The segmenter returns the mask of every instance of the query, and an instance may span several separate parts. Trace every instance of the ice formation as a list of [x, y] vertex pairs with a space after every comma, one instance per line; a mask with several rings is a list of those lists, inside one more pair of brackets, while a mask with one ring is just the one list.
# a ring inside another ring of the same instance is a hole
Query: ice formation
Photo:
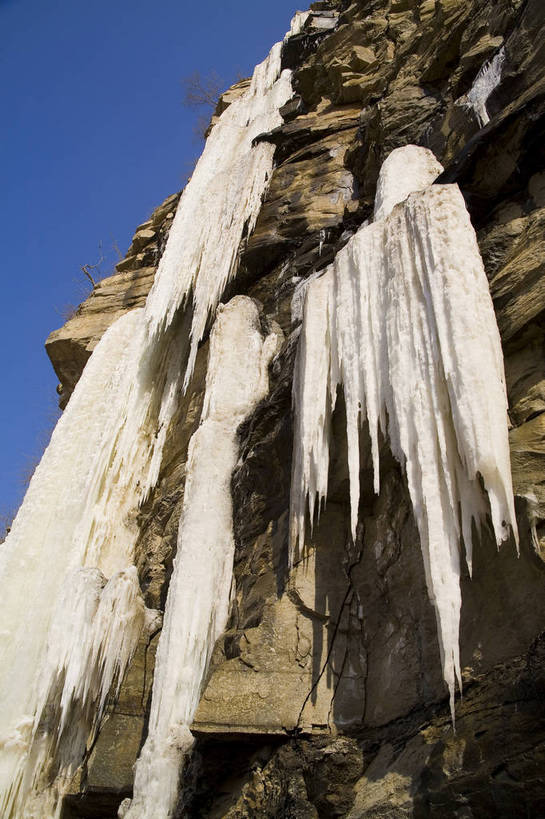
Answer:
[[403, 202], [409, 194], [429, 187], [444, 169], [432, 152], [415, 145], [408, 145], [401, 149], [396, 149], [391, 152], [384, 161], [378, 178], [374, 210], [374, 221], [378, 221], [386, 217], [398, 203]]
[[[100, 340], [51, 439], [0, 555], [0, 581], [3, 595], [0, 738], [0, 811], [4, 817], [54, 817], [60, 813], [63, 791], [101, 721], [109, 694], [120, 684], [145, 624], [146, 614], [134, 564], [138, 508], [158, 479], [164, 443], [180, 394], [192, 376], [197, 348], [236, 268], [240, 242], [254, 227], [272, 169], [274, 145], [254, 138], [282, 124], [279, 109], [292, 96], [290, 71], [281, 71], [281, 42], [255, 71], [250, 87], [220, 116], [182, 198], [146, 306], [119, 319]], [[506, 522], [515, 528], [507, 446], [502, 362], [494, 316], [474, 235], [459, 191], [453, 186], [428, 187], [441, 168], [429, 153], [409, 146], [386, 161], [379, 183], [374, 224], [361, 229], [325, 272], [304, 285], [306, 297], [295, 379], [296, 439], [292, 491], [292, 548], [303, 543], [307, 499], [311, 517], [327, 495], [330, 423], [338, 386], [342, 385], [347, 405], [352, 528], [356, 527], [359, 498], [359, 425], [369, 420], [377, 492], [379, 488], [379, 430], [388, 435], [393, 452], [405, 468], [422, 544], [428, 587], [437, 612], [444, 673], [452, 695], [459, 668], [457, 641], [460, 599], [458, 546], [461, 533], [471, 564], [471, 522], [487, 513], [478, 478], [486, 487], [498, 542], [506, 536]], [[230, 478], [238, 456], [236, 428], [267, 391], [267, 366], [276, 347], [275, 333], [263, 339], [256, 304], [239, 296], [219, 310], [211, 337], [206, 392], [201, 424], [190, 443], [179, 545], [157, 660], [149, 735], [136, 769], [135, 796], [127, 815], [148, 819], [169, 817], [175, 803], [181, 761], [192, 740], [189, 729], [213, 646], [227, 619], [233, 554]], [[504, 58], [497, 55], [467, 98], [482, 114]], [[309, 13], [295, 16], [290, 34], [301, 33]]]
[[[459, 547], [462, 538], [468, 565], [471, 571], [472, 523], [481, 524], [488, 511], [479, 483], [482, 479], [498, 544], [508, 537], [508, 524], [517, 537], [507, 432], [507, 406], [500, 341], [488, 286], [476, 239], [462, 195], [456, 185], [430, 185], [434, 175], [442, 169], [426, 149], [409, 146], [393, 152], [383, 166], [378, 184], [377, 211], [382, 218], [357, 232], [324, 272], [308, 284], [294, 379], [295, 433], [291, 504], [291, 562], [304, 544], [307, 505], [311, 525], [327, 496], [331, 418], [339, 385], [343, 387], [346, 409], [352, 533], [355, 538], [359, 500], [359, 427], [367, 420], [371, 442], [375, 491], [379, 491], [379, 434], [387, 435], [393, 454], [404, 469], [421, 542], [428, 591], [436, 612], [443, 673], [453, 704], [456, 679], [461, 684], [458, 639], [461, 600]], [[406, 159], [407, 177], [419, 191], [428, 176], [426, 189], [413, 193], [397, 179]]]
[[[138, 507], [158, 480], [165, 437], [181, 391], [190, 381], [198, 345], [229, 279], [235, 272], [240, 241], [254, 226], [272, 168], [274, 147], [266, 142], [253, 143], [254, 137], [281, 124], [279, 109], [291, 96], [291, 72], [281, 70], [281, 43], [276, 44], [265, 62], [256, 67], [249, 89], [222, 114], [211, 133], [202, 156], [182, 196], [146, 308], [130, 312], [107, 331], [93, 353], [30, 484], [26, 497], [0, 554], [0, 581], [3, 590], [2, 663], [0, 670], [0, 812], [6, 817], [52, 817], [60, 813], [63, 790], [101, 719], [108, 694], [122, 678], [143, 628], [145, 613], [133, 563]], [[209, 419], [199, 437], [212, 434], [216, 399], [228, 411], [225, 394], [218, 398], [211, 385], [204, 416]], [[233, 455], [233, 434], [230, 428], [228, 440], [213, 442], [226, 464]], [[204, 653], [210, 651], [214, 628], [205, 622], [200, 638]], [[227, 514], [223, 494], [227, 475], [221, 473], [217, 487], [206, 486], [223, 497], [223, 525]], [[245, 398], [240, 396], [241, 407], [230, 406], [233, 424], [241, 413]], [[261, 372], [259, 383], [250, 381], [259, 396], [266, 373]], [[290, 33], [295, 33], [305, 21], [297, 14]], [[226, 601], [218, 607], [217, 622], [224, 616]], [[188, 487], [199, 480], [189, 474]], [[269, 347], [262, 348], [265, 361]]]
[[484, 127], [490, 120], [486, 105], [488, 99], [496, 87], [500, 84], [505, 60], [505, 48], [502, 47], [493, 58], [482, 67], [478, 73], [467, 96], [467, 104], [473, 109], [481, 127]]
[[164, 622], [157, 653], [148, 736], [135, 770], [134, 796], [131, 807], [122, 814], [133, 819], [163, 819], [170, 816], [176, 802], [181, 764], [193, 741], [189, 730], [199, 699], [202, 684], [214, 644], [224, 629], [227, 621], [232, 576], [234, 545], [232, 519], [231, 476], [238, 458], [237, 428], [268, 391], [268, 365], [277, 348], [278, 336], [272, 332], [264, 340], [261, 333], [258, 308], [251, 298], [239, 295], [219, 310], [211, 335], [205, 396], [201, 422], [189, 445], [184, 501], [178, 536], [178, 549], [168, 593]]
[[[1, 639], [3, 663], [0, 672], [0, 806], [3, 816], [21, 815], [27, 792], [40, 785], [46, 760], [51, 764], [51, 755], [41, 753], [47, 747], [70, 768], [79, 761], [80, 740], [73, 737], [75, 713], [96, 715], [87, 727], [98, 724], [112, 681], [121, 678], [135, 648], [143, 603], [139, 595], [132, 554], [137, 531], [133, 516], [154, 478], [150, 473], [163, 442], [158, 431], [158, 404], [169, 405], [171, 362], [153, 369], [145, 355], [143, 311], [135, 310], [118, 321], [107, 331], [94, 352], [38, 466], [9, 535], [0, 552], [3, 611]], [[129, 627], [122, 641], [113, 620], [121, 613]], [[84, 644], [90, 648], [85, 663], [82, 653]], [[45, 715], [58, 726], [52, 729]]]
[[291, 27], [290, 31], [287, 36], [294, 36], [300, 34], [303, 30], [306, 23], [311, 13], [310, 11], [297, 11], [292, 20]]
[[[239, 247], [243, 236], [253, 230], [273, 164], [274, 144], [264, 141], [252, 144], [256, 137], [282, 124], [279, 108], [289, 100], [292, 94], [290, 70], [281, 71], [281, 42], [275, 44], [266, 60], [256, 67], [249, 89], [229, 106], [213, 129], [191, 179], [182, 194], [169, 240], [161, 261], [147, 304], [148, 327], [152, 336], [170, 324], [182, 304], [191, 298], [193, 306], [190, 350], [185, 383], [189, 382], [194, 365], [198, 345], [204, 334], [210, 314], [216, 308], [227, 283], [236, 269]], [[296, 14], [292, 27], [295, 32], [300, 22]]]

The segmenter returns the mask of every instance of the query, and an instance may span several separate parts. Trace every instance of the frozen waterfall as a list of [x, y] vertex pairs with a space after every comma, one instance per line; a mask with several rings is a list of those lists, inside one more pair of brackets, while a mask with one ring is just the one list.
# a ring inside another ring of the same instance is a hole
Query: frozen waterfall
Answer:
[[[176, 334], [169, 334], [163, 366], [146, 352], [143, 311], [137, 309], [120, 319], [107, 331], [94, 352], [38, 466], [8, 537], [0, 550], [0, 579], [3, 597], [2, 664], [0, 671], [0, 805], [3, 817], [22, 816], [27, 793], [34, 788], [42, 789], [51, 778], [55, 760], [61, 774], [68, 774], [79, 764], [87, 737], [82, 715], [88, 732], [97, 728], [111, 683], [121, 679], [138, 641], [144, 608], [133, 564], [133, 549], [137, 534], [135, 512], [153, 481], [164, 437], [158, 429], [159, 417], [169, 410], [174, 372], [181, 369]], [[119, 615], [128, 624], [123, 637], [114, 624]]]
[[[110, 696], [115, 696], [148, 620], [135, 565], [138, 509], [158, 482], [166, 437], [182, 393], [190, 384], [198, 348], [215, 316], [211, 333], [205, 397], [200, 425], [190, 441], [178, 547], [158, 651], [148, 736], [136, 767], [134, 799], [121, 812], [132, 819], [168, 819], [175, 807], [183, 759], [193, 744], [190, 728], [214, 645], [228, 618], [234, 548], [230, 480], [238, 458], [237, 428], [268, 391], [268, 367], [280, 340], [274, 330], [264, 337], [258, 306], [245, 295], [219, 305], [226, 286], [235, 274], [241, 243], [255, 226], [273, 166], [274, 145], [254, 138], [283, 124], [279, 109], [292, 97], [291, 72], [281, 70], [281, 42], [255, 71], [250, 85], [220, 116], [183, 195], [145, 308], [129, 312], [108, 329], [94, 351], [43, 456], [0, 555], [3, 616], [0, 637], [0, 813], [7, 819], [51, 819], [60, 815], [63, 795], [99, 728]], [[360, 425], [369, 422], [376, 492], [379, 488], [379, 448], [381, 432], [404, 469], [420, 535], [428, 589], [436, 611], [444, 675], [453, 701], [456, 678], [460, 679], [458, 637], [460, 606], [460, 539], [471, 568], [471, 528], [490, 512], [498, 543], [516, 530], [509, 464], [502, 358], [493, 310], [473, 230], [458, 187], [431, 185], [442, 168], [430, 152], [411, 146], [393, 152], [383, 165], [377, 188], [374, 223], [359, 230], [327, 269], [299, 287], [293, 312], [306, 292], [294, 384], [296, 430], [292, 482], [290, 547], [293, 558], [304, 545], [307, 508], [312, 522], [326, 497], [332, 415], [340, 386], [346, 401], [352, 531], [358, 521]], [[500, 56], [475, 84], [475, 103], [486, 113], [487, 94], [501, 72]], [[297, 14], [287, 37], [302, 32], [308, 12]]]
[[158, 648], [148, 736], [135, 770], [134, 796], [130, 810], [121, 814], [132, 819], [162, 819], [170, 815], [176, 804], [181, 765], [193, 742], [189, 729], [198, 704], [201, 688], [215, 642], [225, 628], [229, 607], [234, 551], [231, 490], [231, 476], [238, 458], [237, 428], [268, 391], [268, 365], [278, 346], [279, 336], [273, 332], [263, 339], [260, 328], [259, 311], [252, 299], [239, 295], [220, 308], [211, 335], [205, 396], [201, 422], [189, 445], [185, 494], [178, 536], [178, 549], [168, 593], [164, 623]]
[[[249, 89], [229, 106], [213, 129], [191, 179], [182, 194], [169, 240], [161, 261], [146, 307], [150, 335], [157, 334], [171, 323], [181, 305], [192, 299], [193, 312], [190, 349], [185, 385], [190, 381], [198, 346], [205, 332], [210, 313], [215, 309], [230, 278], [236, 269], [241, 238], [253, 230], [272, 169], [275, 146], [268, 142], [253, 143], [254, 138], [282, 124], [279, 108], [289, 100], [292, 94], [290, 70], [281, 71], [281, 43], [276, 43], [265, 61], [256, 67]], [[296, 16], [293, 27], [298, 25]]]
[[[116, 322], [97, 345], [35, 473], [11, 531], [0, 552], [0, 581], [3, 595], [2, 658], [0, 673], [0, 810], [3, 817], [54, 817], [60, 812], [63, 792], [101, 720], [108, 695], [121, 681], [147, 619], [134, 565], [138, 508], [157, 482], [167, 432], [181, 393], [191, 378], [197, 349], [230, 277], [235, 273], [240, 242], [254, 226], [272, 169], [274, 146], [265, 142], [253, 144], [254, 137], [283, 123], [278, 110], [291, 96], [291, 72], [281, 70], [281, 43], [276, 44], [265, 62], [257, 66], [249, 89], [222, 114], [211, 133], [202, 156], [182, 196], [153, 287], [143, 310], [134, 310]], [[205, 437], [213, 427], [215, 392], [211, 387], [206, 418], [200, 437]], [[232, 463], [233, 432], [217, 445], [226, 462]], [[199, 638], [206, 654], [214, 632], [206, 631]], [[216, 492], [224, 492], [226, 476], [222, 474]], [[219, 608], [216, 622], [221, 623], [226, 601]], [[232, 423], [240, 416], [241, 407], [233, 408]], [[254, 382], [257, 395], [264, 381]], [[296, 15], [293, 32], [302, 24]]]
[[[436, 610], [443, 674], [449, 689], [453, 712], [455, 683], [461, 679], [458, 640], [461, 601], [459, 546], [463, 538], [467, 563], [471, 571], [472, 523], [480, 524], [489, 510], [498, 544], [507, 538], [509, 525], [517, 538], [507, 431], [507, 404], [500, 341], [490, 294], [475, 235], [461, 193], [456, 185], [431, 185], [442, 168], [428, 150], [411, 146], [394, 151], [383, 164], [377, 188], [377, 221], [360, 229], [323, 273], [308, 283], [294, 381], [295, 435], [291, 498], [291, 562], [304, 545], [307, 508], [311, 526], [327, 496], [331, 419], [338, 387], [342, 385], [346, 406], [352, 534], [355, 538], [359, 500], [359, 428], [366, 420], [369, 424], [376, 493], [379, 488], [379, 432], [388, 438], [392, 452], [404, 469], [420, 538], [429, 596]], [[480, 478], [488, 495], [489, 509], [480, 487]]]

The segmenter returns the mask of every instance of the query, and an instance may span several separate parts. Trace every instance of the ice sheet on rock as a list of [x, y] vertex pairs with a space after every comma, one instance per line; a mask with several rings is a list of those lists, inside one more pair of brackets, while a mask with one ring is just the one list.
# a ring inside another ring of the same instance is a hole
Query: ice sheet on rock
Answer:
[[[180, 381], [182, 351], [175, 332], [163, 339], [163, 352], [170, 351], [162, 367], [148, 351], [142, 310], [135, 310], [120, 319], [107, 331], [94, 352], [36, 470], [14, 524], [0, 552], [0, 581], [3, 589], [2, 656], [0, 675], [0, 805], [4, 816], [20, 815], [27, 790], [40, 776], [40, 753], [32, 751], [43, 710], [63, 668], [67, 673], [63, 697], [63, 722], [71, 722], [68, 700], [82, 704], [81, 696], [96, 699], [92, 691], [102, 690], [97, 704], [98, 714], [111, 679], [126, 665], [115, 639], [124, 637], [114, 630], [101, 648], [113, 656], [102, 656], [93, 667], [98, 679], [90, 681], [78, 655], [69, 653], [77, 641], [68, 624], [77, 618], [79, 631], [84, 628], [81, 618], [90, 616], [93, 571], [112, 578], [103, 594], [122, 593], [123, 583], [113, 584], [113, 577], [130, 570], [137, 531], [134, 516], [150, 485], [150, 466], [159, 459], [164, 436], [160, 427], [174, 407], [171, 397], [175, 377]], [[81, 568], [87, 581], [80, 607], [72, 608], [70, 592]], [[63, 640], [55, 637], [56, 623], [64, 622], [67, 630]], [[106, 613], [100, 616], [105, 635], [110, 633]], [[27, 753], [33, 770], [24, 767]], [[25, 738], [13, 745], [11, 737]]]
[[[25, 807], [24, 816], [46, 817], [45, 806], [56, 801], [83, 757], [87, 744], [93, 741], [103, 715], [108, 694], [114, 687], [116, 693], [133, 656], [144, 624], [145, 608], [141, 594], [135, 566], [113, 575], [109, 581], [96, 569], [81, 568], [68, 575], [48, 632], [47, 657], [39, 687], [41, 697], [36, 713], [30, 763], [25, 772], [29, 786], [34, 792]], [[48, 765], [53, 759], [60, 770], [55, 781], [50, 787]]]
[[295, 36], [301, 33], [311, 13], [310, 11], [297, 11], [294, 16], [291, 22], [290, 31], [286, 35], [286, 37], [291, 36]]
[[[205, 151], [181, 199], [165, 251], [144, 311], [134, 310], [109, 328], [91, 357], [34, 476], [22, 506], [0, 554], [4, 617], [0, 637], [4, 649], [0, 680], [0, 696], [4, 709], [0, 717], [0, 810], [4, 816], [52, 816], [60, 807], [64, 775], [81, 760], [81, 751], [100, 718], [108, 691], [123, 675], [142, 621], [141, 605], [133, 562], [138, 508], [158, 479], [164, 442], [182, 390], [191, 377], [198, 345], [236, 264], [241, 239], [253, 229], [272, 169], [274, 146], [263, 142], [253, 145], [255, 137], [282, 124], [279, 109], [292, 95], [289, 71], [281, 72], [281, 43], [276, 44], [266, 60], [256, 68], [249, 89], [223, 113], [208, 139]], [[207, 396], [206, 417], [192, 447], [215, 447], [222, 462], [231, 463], [235, 453], [231, 425], [246, 405], [233, 375], [229, 391], [217, 399], [212, 381]], [[262, 363], [268, 361], [271, 341], [262, 346], [255, 335], [244, 339], [243, 357], [246, 362], [249, 342], [259, 346]], [[253, 400], [268, 382], [265, 363], [257, 381], [250, 379]], [[224, 525], [227, 512], [218, 495], [218, 519], [209, 524]], [[218, 400], [231, 421], [216, 418]], [[293, 21], [293, 32], [304, 22], [301, 14]], [[220, 431], [227, 423], [228, 437], [219, 441]], [[54, 719], [48, 731], [43, 730], [48, 715]], [[225, 491], [222, 476], [215, 492]], [[218, 622], [224, 614], [218, 603]]]
[[205, 332], [210, 315], [215, 309], [230, 278], [235, 273], [241, 239], [253, 230], [273, 167], [274, 145], [266, 142], [252, 143], [258, 135], [268, 132], [282, 124], [279, 108], [292, 97], [291, 71], [281, 71], [281, 57], [282, 43], [276, 43], [265, 61], [256, 67], [249, 89], [223, 113], [211, 132], [202, 155], [182, 195], [165, 250], [146, 307], [146, 319], [152, 337], [170, 324], [182, 304], [191, 298], [194, 310], [191, 331], [191, 343], [185, 385], [190, 381], [198, 346]]
[[227, 621], [231, 585], [234, 544], [232, 524], [231, 476], [238, 458], [237, 428], [268, 391], [268, 365], [277, 348], [278, 338], [274, 332], [263, 339], [257, 305], [249, 297], [237, 296], [224, 307], [220, 305], [211, 335], [205, 397], [201, 422], [189, 445], [184, 501], [178, 536], [178, 550], [167, 598], [164, 623], [157, 654], [148, 737], [136, 766], [133, 804], [125, 815], [134, 819], [166, 819], [175, 807], [181, 764], [193, 741], [189, 731], [213, 648]]
[[467, 96], [467, 104], [473, 109], [481, 127], [484, 127], [490, 120], [486, 105], [489, 98], [492, 93], [501, 81], [503, 68], [505, 61], [505, 48], [502, 47], [493, 58], [482, 67], [478, 73]]
[[314, 520], [316, 505], [326, 500], [329, 459], [330, 421], [338, 384], [342, 384], [346, 406], [352, 532], [355, 537], [359, 499], [359, 426], [368, 420], [377, 492], [379, 488], [379, 430], [389, 438], [391, 450], [404, 469], [420, 537], [429, 595], [436, 611], [443, 672], [453, 701], [456, 677], [460, 683], [458, 638], [460, 609], [460, 540], [464, 541], [467, 561], [471, 570], [472, 523], [481, 524], [488, 510], [479, 485], [482, 478], [498, 545], [508, 536], [508, 526], [516, 533], [507, 431], [507, 407], [500, 340], [487, 283], [474, 232], [458, 186], [433, 186], [411, 195], [386, 218], [360, 229], [321, 276], [308, 285], [294, 377], [295, 435], [292, 477], [290, 554], [293, 562], [304, 544], [305, 515]]

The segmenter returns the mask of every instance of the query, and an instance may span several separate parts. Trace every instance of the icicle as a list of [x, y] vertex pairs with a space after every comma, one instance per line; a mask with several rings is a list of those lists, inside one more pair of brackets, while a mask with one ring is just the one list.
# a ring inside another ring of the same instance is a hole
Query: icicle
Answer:
[[482, 128], [490, 121], [486, 105], [488, 99], [497, 86], [500, 84], [505, 60], [505, 49], [503, 46], [492, 59], [481, 68], [477, 75], [467, 96], [467, 105], [472, 108]]
[[181, 197], [165, 251], [161, 260], [146, 306], [146, 317], [150, 335], [155, 336], [171, 323], [181, 304], [192, 298], [194, 309], [191, 330], [191, 343], [184, 388], [188, 385], [194, 366], [198, 345], [204, 335], [210, 314], [214, 311], [229, 280], [236, 270], [239, 248], [243, 236], [253, 230], [273, 166], [274, 144], [265, 141], [253, 144], [254, 138], [281, 125], [283, 121], [278, 109], [292, 97], [291, 71], [281, 71], [281, 57], [282, 43], [276, 43], [265, 61], [256, 67], [249, 89], [224, 112], [212, 130], [197, 166]]
[[319, 251], [318, 256], [321, 257], [324, 243], [326, 238], [326, 230], [322, 229], [319, 234]]
[[315, 497], [326, 498], [331, 414], [338, 384], [342, 383], [346, 404], [352, 531], [355, 536], [359, 499], [359, 424], [368, 420], [375, 474], [375, 492], [379, 489], [378, 430], [388, 435], [392, 452], [404, 468], [420, 537], [428, 591], [436, 611], [443, 672], [454, 708], [455, 681], [461, 684], [458, 640], [460, 609], [460, 538], [464, 540], [467, 562], [471, 569], [471, 526], [484, 520], [487, 511], [478, 482], [482, 478], [498, 545], [508, 536], [508, 525], [517, 539], [507, 433], [507, 406], [500, 339], [476, 238], [458, 186], [430, 186], [393, 207], [410, 190], [396, 179], [406, 160], [405, 176], [418, 190], [442, 170], [425, 149], [412, 146], [397, 150], [384, 165], [378, 187], [377, 214], [391, 214], [358, 231], [323, 274], [308, 286], [294, 379], [295, 433], [291, 505], [291, 561], [303, 545], [307, 498], [310, 521], [314, 517]]
[[273, 333], [264, 340], [261, 334], [258, 308], [251, 298], [239, 295], [219, 310], [211, 335], [205, 397], [200, 427], [192, 437], [189, 448], [183, 509], [179, 527], [178, 550], [167, 599], [164, 624], [159, 643], [153, 687], [149, 734], [135, 769], [134, 799], [131, 808], [123, 814], [132, 819], [166, 819], [175, 807], [181, 765], [193, 742], [189, 729], [199, 698], [202, 684], [215, 642], [225, 627], [228, 614], [234, 547], [232, 526], [231, 476], [238, 458], [237, 428], [268, 391], [268, 365], [278, 345], [278, 336]]
[[315, 505], [318, 498], [318, 507], [327, 495], [327, 486], [329, 462], [330, 419], [334, 398], [331, 394], [331, 309], [333, 276], [331, 272], [315, 279], [307, 288], [293, 385], [296, 438], [292, 471], [292, 483], [290, 558], [292, 565], [297, 556], [295, 546], [303, 542], [306, 501], [308, 497], [311, 526], [314, 519]]
[[[167, 425], [175, 406], [171, 396], [180, 377], [183, 347], [175, 330], [163, 338], [162, 352], [170, 353], [162, 360], [148, 350], [142, 311], [136, 309], [119, 320], [107, 331], [94, 352], [38, 466], [11, 531], [0, 552], [0, 576], [3, 590], [2, 665], [0, 672], [0, 805], [3, 816], [21, 815], [28, 790], [43, 779], [41, 769], [49, 759], [39, 735], [40, 722], [59, 680], [66, 674], [60, 709], [63, 725], [77, 722], [70, 703], [82, 714], [92, 702], [98, 719], [113, 677], [122, 675], [128, 657], [124, 640], [132, 644], [134, 634], [114, 632], [104, 645], [105, 655], [85, 663], [78, 651], [85, 642], [84, 621], [90, 629], [94, 583], [97, 576], [113, 577], [106, 589], [122, 596], [128, 591], [121, 578], [132, 578], [133, 548], [138, 533], [134, 516], [149, 487], [150, 464], [160, 460], [164, 436], [157, 424]], [[59, 752], [61, 768], [79, 764], [89, 724], [83, 724], [77, 739], [51, 751]], [[112, 618], [108, 627], [106, 617], [115, 618], [115, 605], [101, 614], [101, 634], [114, 627]], [[68, 630], [77, 622], [78, 638]], [[24, 736], [26, 740], [13, 743], [10, 738]], [[100, 640], [93, 650], [100, 653]]]
[[[158, 479], [164, 443], [182, 390], [190, 380], [200, 339], [228, 281], [235, 271], [240, 241], [253, 229], [271, 172], [274, 146], [264, 141], [253, 145], [255, 137], [282, 124], [279, 109], [291, 96], [291, 71], [281, 71], [281, 43], [276, 43], [267, 59], [256, 68], [249, 89], [221, 115], [181, 200], [145, 311], [135, 310], [116, 322], [106, 333], [92, 355], [35, 474], [11, 532], [0, 553], [0, 576], [4, 591], [3, 666], [0, 670], [0, 698], [5, 709], [0, 717], [0, 808], [4, 816], [51, 816], [58, 811], [66, 778], [79, 761], [89, 733], [96, 730], [110, 686], [120, 681], [130, 657], [141, 621], [141, 605], [133, 562], [138, 508]], [[60, 724], [42, 731], [46, 711]], [[304, 23], [301, 16], [294, 19], [293, 32]]]
[[301, 277], [292, 277], [291, 281], [295, 286], [291, 300], [290, 309], [291, 324], [296, 325], [302, 322], [303, 316], [304, 306], [306, 291], [311, 281], [321, 275], [320, 273], [315, 273], [305, 279]]

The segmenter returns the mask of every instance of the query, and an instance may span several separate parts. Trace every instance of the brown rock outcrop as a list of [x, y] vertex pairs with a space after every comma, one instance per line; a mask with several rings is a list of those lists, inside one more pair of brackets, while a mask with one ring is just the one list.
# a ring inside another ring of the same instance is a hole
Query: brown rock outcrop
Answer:
[[98, 341], [111, 324], [123, 314], [135, 308], [143, 306], [153, 282], [158, 262], [164, 248], [180, 195], [174, 194], [166, 199], [153, 213], [149, 220], [137, 228], [126, 257], [116, 265], [116, 273], [97, 282], [88, 298], [80, 304], [75, 313], [61, 328], [52, 332], [46, 341], [46, 349], [60, 382], [58, 389], [61, 410], [65, 407], [86, 363]]

